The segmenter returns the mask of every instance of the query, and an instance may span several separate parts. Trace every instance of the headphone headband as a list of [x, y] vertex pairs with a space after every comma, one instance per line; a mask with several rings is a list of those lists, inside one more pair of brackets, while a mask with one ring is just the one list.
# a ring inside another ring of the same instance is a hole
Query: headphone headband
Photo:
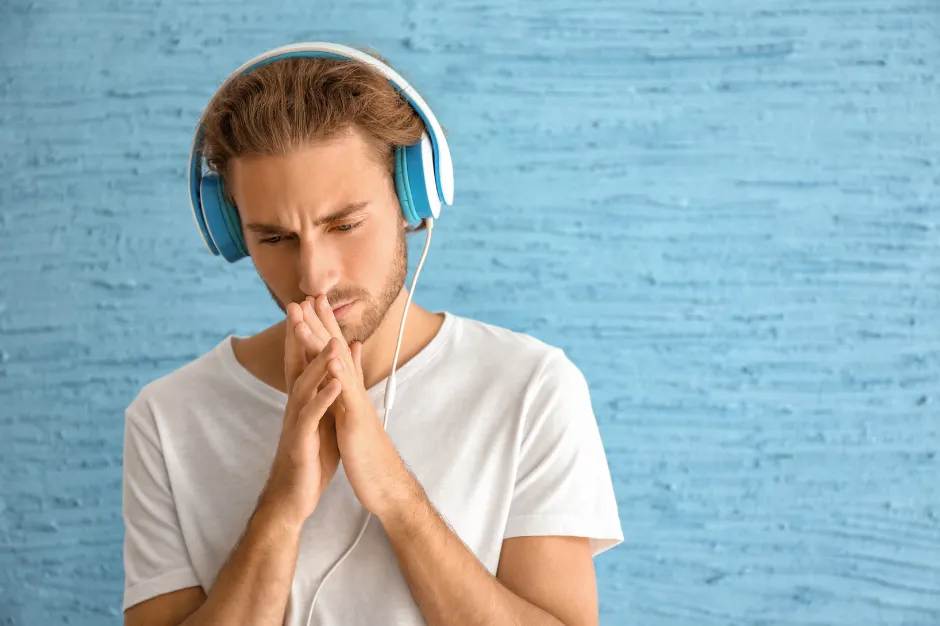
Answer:
[[[203, 228], [206, 218], [201, 207], [202, 156], [199, 147], [202, 140], [204, 118], [216, 97], [232, 80], [257, 68], [281, 59], [297, 57], [324, 58], [359, 61], [379, 71], [408, 101], [423, 120], [431, 143], [437, 194], [442, 202], [448, 206], [453, 203], [454, 186], [453, 165], [450, 150], [442, 128], [427, 102], [418, 93], [398, 72], [380, 60], [360, 50], [341, 44], [317, 41], [285, 45], [265, 52], [246, 62], [226, 78], [210, 99], [202, 113], [196, 128], [190, 155], [189, 182], [192, 210], [198, 226], [212, 236], [211, 230]], [[206, 242], [212, 253], [212, 247]]]

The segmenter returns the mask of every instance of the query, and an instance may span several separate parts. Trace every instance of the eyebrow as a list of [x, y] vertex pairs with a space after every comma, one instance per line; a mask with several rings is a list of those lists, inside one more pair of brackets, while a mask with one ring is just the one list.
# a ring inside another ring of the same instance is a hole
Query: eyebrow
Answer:
[[[360, 201], [351, 203], [325, 216], [313, 220], [312, 225], [317, 227], [344, 219], [365, 209], [369, 202], [367, 201]], [[294, 234], [289, 230], [277, 224], [255, 223], [244, 224], [245, 229], [260, 235], [287, 235]]]

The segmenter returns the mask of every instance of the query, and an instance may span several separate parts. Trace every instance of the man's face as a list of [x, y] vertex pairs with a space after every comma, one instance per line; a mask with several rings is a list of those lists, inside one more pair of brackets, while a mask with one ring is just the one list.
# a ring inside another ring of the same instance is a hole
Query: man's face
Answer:
[[286, 314], [287, 302], [303, 302], [307, 296], [326, 295], [332, 307], [353, 302], [337, 321], [347, 342], [365, 342], [379, 326], [391, 304], [402, 291], [407, 270], [407, 249], [404, 222], [390, 175], [379, 163], [359, 130], [351, 130], [343, 136], [280, 156], [244, 156], [230, 161], [227, 179], [228, 188], [238, 210], [247, 247], [256, 269], [280, 309]]

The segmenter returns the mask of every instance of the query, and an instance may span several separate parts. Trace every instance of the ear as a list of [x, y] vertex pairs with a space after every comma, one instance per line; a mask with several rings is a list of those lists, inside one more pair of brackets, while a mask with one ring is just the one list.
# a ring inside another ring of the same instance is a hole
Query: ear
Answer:
[[416, 226], [412, 227], [408, 227], [407, 221], [406, 226], [405, 230], [406, 234], [410, 234], [425, 231], [426, 229], [426, 223], [423, 219], [422, 221], [418, 222]]

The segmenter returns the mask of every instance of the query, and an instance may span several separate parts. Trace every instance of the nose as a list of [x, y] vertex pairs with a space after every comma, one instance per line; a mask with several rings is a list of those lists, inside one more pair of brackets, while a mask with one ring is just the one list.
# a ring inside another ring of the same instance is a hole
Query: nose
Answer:
[[298, 257], [300, 282], [299, 287], [306, 295], [313, 296], [329, 293], [336, 285], [339, 279], [338, 264], [335, 251], [330, 250], [328, 246], [302, 241], [300, 247], [300, 253]]

